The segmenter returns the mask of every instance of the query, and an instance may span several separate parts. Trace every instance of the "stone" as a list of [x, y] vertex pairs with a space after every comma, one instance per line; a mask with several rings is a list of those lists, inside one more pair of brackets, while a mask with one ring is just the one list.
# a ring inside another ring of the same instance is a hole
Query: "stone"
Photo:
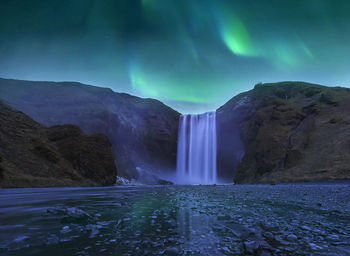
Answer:
[[340, 239], [338, 235], [334, 234], [328, 236], [325, 238], [329, 241], [334, 241], [332, 242], [336, 241], [339, 241]]
[[178, 248], [174, 247], [170, 247], [166, 249], [166, 255], [172, 256], [176, 256], [179, 255], [180, 251]]
[[305, 226], [301, 226], [302, 229], [307, 231], [311, 231], [312, 229], [310, 227], [303, 225]]
[[23, 236], [16, 237], [14, 240], [14, 242], [20, 243], [25, 241], [29, 239], [29, 237], [25, 235], [21, 235]]
[[309, 243], [310, 248], [313, 250], [319, 250], [323, 249], [323, 247], [314, 243]]
[[60, 240], [59, 239], [57, 235], [51, 234], [47, 239], [46, 245], [47, 244], [49, 245], [54, 244], [58, 244]]
[[64, 234], [72, 231], [71, 230], [69, 227], [69, 226], [64, 226], [61, 231], [62, 234]]
[[267, 242], [263, 241], [247, 241], [243, 243], [244, 245], [244, 249], [245, 253], [252, 254], [256, 255], [256, 254], [261, 252], [262, 251], [268, 251], [272, 249], [272, 248]]
[[270, 232], [265, 232], [264, 231], [263, 236], [268, 239], [273, 239], [274, 237], [274, 235]]
[[289, 234], [286, 238], [287, 240], [293, 242], [298, 240], [296, 239], [298, 239], [296, 235], [292, 234]]

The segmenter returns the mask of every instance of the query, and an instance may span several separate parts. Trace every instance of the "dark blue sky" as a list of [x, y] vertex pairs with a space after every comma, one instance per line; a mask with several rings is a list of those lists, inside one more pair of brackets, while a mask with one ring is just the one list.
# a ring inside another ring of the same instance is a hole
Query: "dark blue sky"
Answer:
[[350, 87], [350, 0], [261, 0], [257, 1], [195, 0], [50, 0], [43, 1], [0, 0], [0, 77], [34, 80], [67, 81], [77, 81], [100, 86], [109, 87], [118, 92], [127, 92], [138, 96], [156, 98], [184, 113], [194, 113], [215, 109], [239, 92], [251, 89], [257, 82], [272, 82], [286, 80], [300, 80], [334, 86]]

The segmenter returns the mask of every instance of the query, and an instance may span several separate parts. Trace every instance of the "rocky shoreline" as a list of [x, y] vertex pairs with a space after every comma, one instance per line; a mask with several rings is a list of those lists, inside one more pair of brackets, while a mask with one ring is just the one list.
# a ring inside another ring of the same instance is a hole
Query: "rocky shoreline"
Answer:
[[[323, 184], [249, 185], [223, 186], [145, 186], [90, 188], [63, 188], [0, 190], [0, 207], [7, 210], [0, 217], [0, 221], [5, 224], [0, 235], [0, 253], [11, 255], [35, 255], [39, 254], [64, 255], [195, 255], [348, 255], [350, 251], [350, 227], [349, 223], [350, 209], [348, 197], [350, 190], [349, 184], [334, 184]], [[26, 228], [21, 227], [25, 222]]]

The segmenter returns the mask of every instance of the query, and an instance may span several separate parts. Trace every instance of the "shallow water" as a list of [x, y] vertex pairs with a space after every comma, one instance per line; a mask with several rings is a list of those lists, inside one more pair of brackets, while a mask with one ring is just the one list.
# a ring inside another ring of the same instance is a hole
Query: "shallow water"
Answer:
[[0, 189], [0, 255], [181, 255], [350, 255], [350, 183], [342, 184], [269, 185], [221, 186], [163, 186], [131, 187], [77, 188], [17, 189]]

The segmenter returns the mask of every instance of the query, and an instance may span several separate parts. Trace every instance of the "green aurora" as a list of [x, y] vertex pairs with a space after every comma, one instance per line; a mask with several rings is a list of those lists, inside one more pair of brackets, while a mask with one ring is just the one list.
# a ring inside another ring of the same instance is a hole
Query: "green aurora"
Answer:
[[142, 97], [155, 98], [184, 113], [197, 113], [215, 109], [240, 92], [251, 89], [257, 82], [271, 82], [287, 80], [299, 80], [329, 85], [350, 87], [350, 1], [346, 0], [259, 0], [243, 0], [239, 1], [219, 0], [56, 0], [38, 1], [0, 0], [0, 77], [34, 80], [67, 81], [76, 81], [111, 88], [118, 92], [125, 92]]

